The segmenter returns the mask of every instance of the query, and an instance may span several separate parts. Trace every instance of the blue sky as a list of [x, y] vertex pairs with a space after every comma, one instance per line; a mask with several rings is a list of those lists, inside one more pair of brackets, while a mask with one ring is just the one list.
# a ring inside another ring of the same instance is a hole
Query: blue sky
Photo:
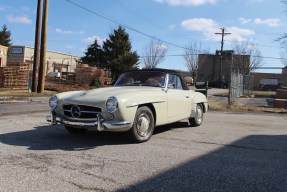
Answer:
[[[284, 67], [279, 59], [282, 49], [278, 43], [273, 41], [287, 31], [287, 13], [284, 13], [285, 8], [281, 0], [49, 0], [49, 10], [48, 25], [47, 46], [48, 50], [73, 54], [79, 56], [83, 56], [86, 48], [93, 42], [94, 38], [98, 39], [100, 43], [116, 28], [121, 24], [135, 30], [125, 29], [129, 33], [132, 44], [132, 49], [141, 56], [145, 55], [144, 51], [150, 42], [150, 35], [169, 43], [164, 45], [168, 48], [166, 59], [157, 67], [173, 69], [187, 70], [182, 56], [184, 52], [182, 47], [186, 47], [189, 43], [196, 42], [204, 49], [214, 53], [216, 49], [220, 49], [220, 35], [213, 34], [220, 31], [220, 27], [224, 27], [232, 34], [225, 36], [224, 50], [230, 50], [235, 41], [243, 41], [248, 40], [253, 41], [256, 47], [260, 50], [263, 57], [263, 66], [268, 67]], [[12, 43], [15, 45], [34, 46], [35, 26], [36, 16], [37, 0], [0, 0], [0, 25], [6, 24], [8, 28], [12, 33]], [[70, 2], [73, 2], [89, 10], [82, 9]], [[97, 15], [103, 16], [111, 20], [105, 19]], [[268, 72], [267, 69], [262, 72]], [[142, 35], [143, 33], [149, 36]]]

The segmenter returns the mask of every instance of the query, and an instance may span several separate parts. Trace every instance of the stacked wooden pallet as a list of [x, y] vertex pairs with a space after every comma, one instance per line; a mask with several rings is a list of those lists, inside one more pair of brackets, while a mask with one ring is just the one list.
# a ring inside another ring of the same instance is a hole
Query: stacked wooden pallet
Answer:
[[92, 82], [96, 81], [100, 81], [102, 85], [107, 84], [111, 82], [111, 78], [107, 76], [107, 74], [105, 70], [97, 68], [98, 67], [91, 67], [86, 64], [81, 64], [76, 67], [75, 72], [76, 76], [75, 81], [76, 84], [86, 85], [90, 85]]
[[276, 99], [274, 101], [274, 107], [277, 108], [283, 108], [287, 109], [287, 89], [278, 89], [276, 92]]
[[18, 63], [7, 63], [7, 66], [3, 67], [0, 67], [0, 87], [8, 88], [23, 89], [28, 89], [28, 85], [29, 75], [31, 71], [31, 65], [26, 63], [22, 63], [16, 62]]

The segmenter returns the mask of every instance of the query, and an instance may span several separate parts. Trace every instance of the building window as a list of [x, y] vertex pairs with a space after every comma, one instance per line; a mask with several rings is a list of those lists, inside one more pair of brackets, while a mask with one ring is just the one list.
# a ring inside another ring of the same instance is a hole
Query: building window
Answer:
[[12, 47], [11, 52], [13, 54], [23, 54], [23, 48], [21, 47]]

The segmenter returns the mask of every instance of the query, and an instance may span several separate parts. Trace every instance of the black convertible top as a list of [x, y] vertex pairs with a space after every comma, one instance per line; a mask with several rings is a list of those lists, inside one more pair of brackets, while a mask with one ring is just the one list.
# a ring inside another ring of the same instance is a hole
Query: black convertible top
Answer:
[[178, 71], [170, 69], [156, 68], [150, 68], [148, 69], [133, 70], [129, 71], [126, 72], [139, 71], [150, 71], [163, 72], [169, 74], [171, 74], [179, 76], [181, 80], [182, 84], [184, 90], [189, 90], [189, 89], [184, 79]]

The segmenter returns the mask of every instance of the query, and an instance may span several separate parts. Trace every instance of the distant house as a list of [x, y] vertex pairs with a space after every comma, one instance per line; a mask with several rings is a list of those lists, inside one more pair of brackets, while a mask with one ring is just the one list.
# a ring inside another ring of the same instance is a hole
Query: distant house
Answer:
[[[61, 53], [52, 51], [47, 51], [46, 54], [46, 62], [47, 60], [46, 67], [46, 75], [50, 72], [75, 72], [76, 65], [78, 64], [77, 60], [81, 59], [80, 58], [79, 56], [75, 56], [70, 54]], [[33, 63], [34, 55], [34, 48], [25, 46], [19, 46], [13, 45], [9, 47], [7, 62], [28, 62]]]

